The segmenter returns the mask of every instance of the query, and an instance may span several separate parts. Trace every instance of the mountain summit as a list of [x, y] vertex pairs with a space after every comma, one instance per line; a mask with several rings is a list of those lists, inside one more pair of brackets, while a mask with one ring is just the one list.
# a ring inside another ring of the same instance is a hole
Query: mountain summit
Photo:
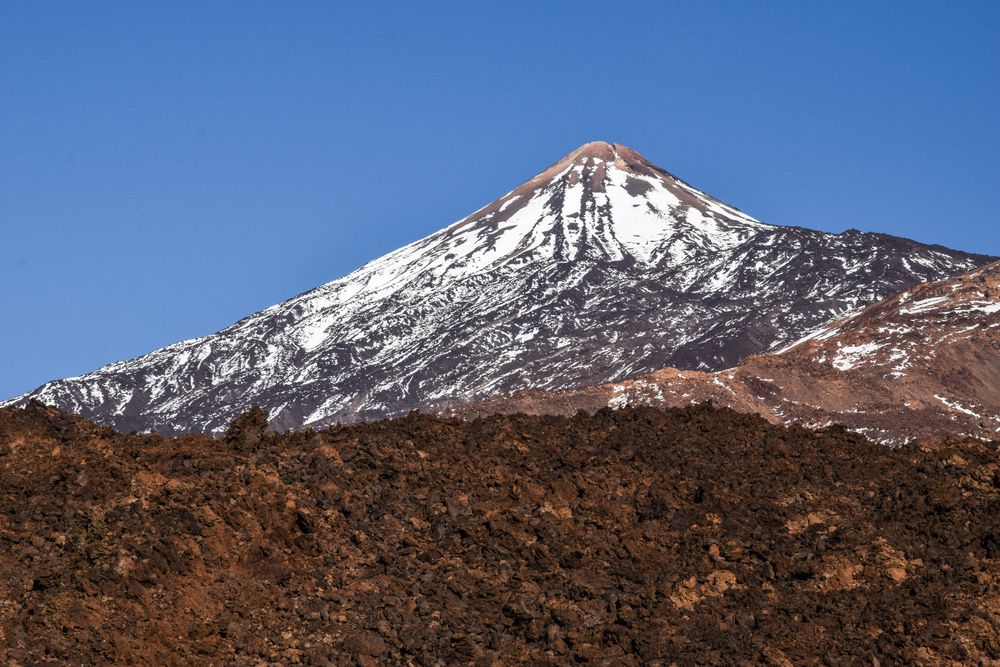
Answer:
[[667, 253], [679, 261], [694, 256], [697, 247], [728, 247], [762, 227], [759, 222], [697, 190], [655, 166], [626, 146], [594, 141], [578, 148], [526, 183], [441, 233], [441, 239], [472, 236], [473, 244], [454, 256], [472, 257], [473, 267], [483, 267], [498, 259], [541, 257], [562, 261], [586, 258], [615, 261], [633, 261], [647, 265], [659, 264]]
[[436, 233], [374, 260], [348, 275], [251, 316], [211, 336], [181, 342], [132, 360], [112, 364], [87, 375], [51, 382], [8, 403], [37, 399], [123, 429], [155, 429], [165, 432], [223, 429], [235, 415], [256, 404], [267, 409], [275, 426], [289, 428], [396, 415], [527, 388], [563, 389], [614, 381], [666, 367], [713, 370], [731, 367], [745, 356], [788, 344], [828, 321], [918, 283], [965, 272], [992, 259], [879, 234], [850, 231], [839, 235], [761, 223], [656, 167], [633, 150], [617, 144], [596, 142], [584, 145], [496, 201]]

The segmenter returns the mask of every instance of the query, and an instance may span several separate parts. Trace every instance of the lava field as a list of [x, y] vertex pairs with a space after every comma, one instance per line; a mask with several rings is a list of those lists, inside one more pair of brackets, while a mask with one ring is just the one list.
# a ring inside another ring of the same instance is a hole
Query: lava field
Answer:
[[11, 665], [77, 664], [534, 665], [807, 664], [966, 664], [1000, 659], [1000, 460], [995, 445], [971, 441], [884, 448], [837, 427], [816, 432], [773, 425], [755, 416], [704, 406], [675, 409], [631, 408], [565, 417], [510, 415], [463, 421], [424, 416], [284, 434], [269, 432], [263, 412], [250, 412], [237, 419], [224, 437], [122, 434], [32, 402], [25, 408], [0, 410], [0, 659]]

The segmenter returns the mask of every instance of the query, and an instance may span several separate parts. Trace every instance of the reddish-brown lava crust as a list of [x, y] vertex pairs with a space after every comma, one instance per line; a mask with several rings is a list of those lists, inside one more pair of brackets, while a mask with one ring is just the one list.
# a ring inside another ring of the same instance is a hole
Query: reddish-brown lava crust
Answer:
[[244, 415], [221, 441], [202, 436], [123, 435], [34, 403], [25, 409], [0, 410], [0, 659], [9, 664], [572, 664], [852, 664], [973, 663], [1000, 657], [1000, 525], [1000, 470], [995, 446], [973, 442], [888, 450], [838, 428], [816, 432], [775, 426], [755, 416], [703, 407], [667, 410], [640, 408], [571, 417], [505, 416], [462, 422], [424, 416], [279, 436], [266, 431], [262, 413]]

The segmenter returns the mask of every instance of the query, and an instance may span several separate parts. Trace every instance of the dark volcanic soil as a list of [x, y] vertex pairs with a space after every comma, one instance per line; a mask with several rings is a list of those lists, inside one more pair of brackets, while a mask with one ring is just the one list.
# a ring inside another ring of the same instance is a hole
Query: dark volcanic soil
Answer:
[[823, 664], [966, 663], [1000, 657], [1000, 468], [995, 447], [972, 442], [901, 450], [887, 450], [836, 428], [817, 433], [774, 426], [757, 417], [703, 407], [661, 411], [645, 408], [564, 418], [505, 416], [466, 423], [421, 417], [279, 436], [264, 431], [261, 414], [244, 416], [225, 439], [123, 435], [35, 404], [0, 412], [0, 659], [13, 664], [514, 664]]

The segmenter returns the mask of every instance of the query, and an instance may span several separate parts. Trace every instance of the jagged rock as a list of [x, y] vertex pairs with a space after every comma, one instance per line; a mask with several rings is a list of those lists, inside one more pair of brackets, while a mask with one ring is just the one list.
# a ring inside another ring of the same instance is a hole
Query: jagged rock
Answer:
[[0, 408], [0, 444], [10, 450], [0, 463], [0, 664], [552, 664], [875, 664], [984, 664], [1000, 659], [998, 489], [992, 479], [1000, 461], [995, 446], [975, 441], [933, 443], [890, 450], [841, 429], [785, 429], [754, 416], [701, 406], [667, 410], [628, 408], [564, 417], [498, 416], [467, 422], [423, 416], [283, 435], [269, 432], [259, 412], [242, 416], [230, 431], [234, 447], [208, 436], [125, 435], [52, 410]]

